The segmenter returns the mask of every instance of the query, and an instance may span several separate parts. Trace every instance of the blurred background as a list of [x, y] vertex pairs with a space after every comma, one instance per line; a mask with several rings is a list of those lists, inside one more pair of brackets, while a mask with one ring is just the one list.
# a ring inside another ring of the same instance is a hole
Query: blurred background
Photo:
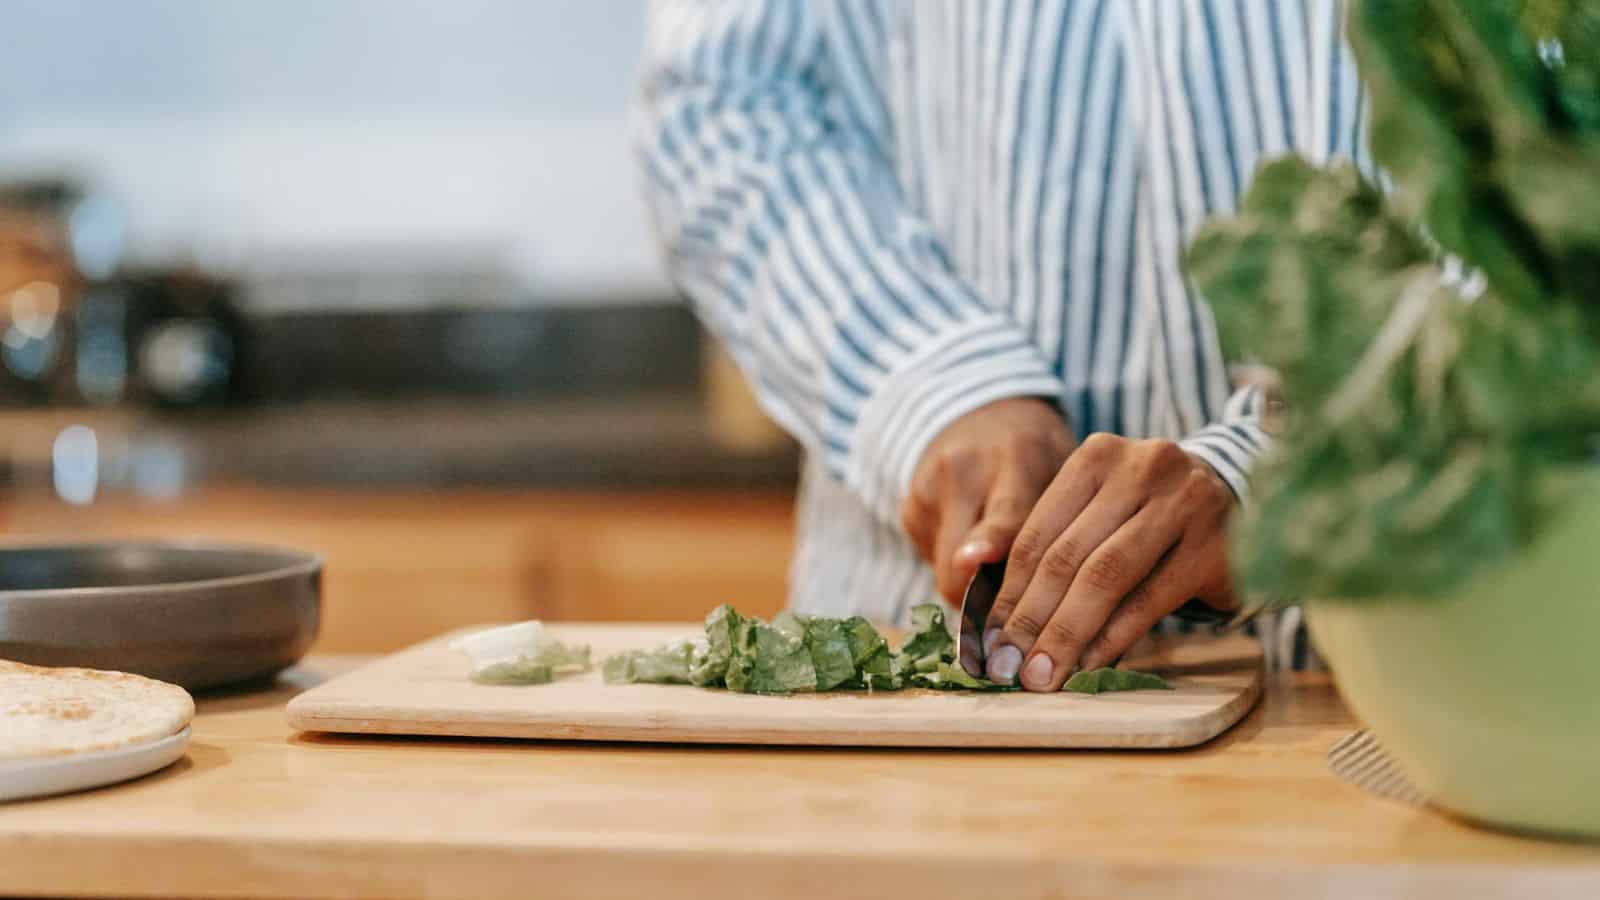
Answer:
[[328, 557], [323, 651], [390, 649], [463, 623], [523, 618], [694, 619], [722, 601], [765, 612], [782, 604], [796, 449], [766, 419], [662, 275], [632, 163], [626, 128], [644, 16], [639, 0], [139, 0], [0, 0], [9, 39], [0, 64], [0, 511], [7, 540], [184, 535], [294, 545]]

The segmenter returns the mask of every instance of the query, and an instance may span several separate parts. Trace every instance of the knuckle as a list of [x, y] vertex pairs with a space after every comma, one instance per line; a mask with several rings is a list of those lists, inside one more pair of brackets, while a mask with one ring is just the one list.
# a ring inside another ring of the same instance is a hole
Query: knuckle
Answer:
[[1003, 588], [985, 620], [984, 631], [996, 628], [1004, 628], [1010, 621], [1012, 613], [1018, 602], [1018, 598]]
[[1046, 537], [1038, 528], [1024, 527], [1013, 542], [1008, 565], [1019, 570], [1032, 566], [1039, 559], [1046, 549]]
[[1104, 591], [1118, 590], [1127, 583], [1132, 568], [1130, 560], [1124, 552], [1113, 547], [1104, 547], [1089, 558], [1084, 565], [1083, 576], [1091, 587]]
[[1157, 458], [1169, 464], [1181, 462], [1186, 462], [1188, 458], [1186, 453], [1177, 442], [1169, 439], [1154, 439], [1152, 449]]
[[1069, 583], [1077, 573], [1083, 559], [1073, 542], [1063, 539], [1048, 551], [1040, 563], [1041, 572], [1048, 577]]
[[1070, 620], [1058, 619], [1053, 619], [1047, 624], [1044, 636], [1045, 641], [1054, 645], [1071, 648], [1079, 647], [1088, 642], [1092, 635], [1087, 635], [1079, 624]]
[[1141, 442], [1137, 456], [1137, 473], [1143, 480], [1152, 481], [1162, 477], [1183, 461], [1184, 453], [1175, 442], [1157, 439]]
[[1178, 494], [1187, 504], [1196, 505], [1221, 500], [1216, 482], [1216, 476], [1198, 465], [1187, 472]]
[[1019, 609], [1013, 612], [1004, 630], [1013, 638], [1021, 638], [1025, 642], [1030, 642], [1039, 635], [1044, 628], [1044, 624], [1026, 610]]
[[1088, 435], [1081, 445], [1078, 451], [1093, 459], [1103, 459], [1113, 454], [1118, 450], [1123, 439], [1111, 434], [1103, 432], [1098, 432]]

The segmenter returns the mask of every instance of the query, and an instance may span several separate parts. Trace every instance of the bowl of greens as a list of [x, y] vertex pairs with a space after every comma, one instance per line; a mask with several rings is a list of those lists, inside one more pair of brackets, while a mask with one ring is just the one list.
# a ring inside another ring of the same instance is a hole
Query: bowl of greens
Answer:
[[1188, 249], [1187, 269], [1216, 312], [1219, 331], [1232, 354], [1254, 357], [1277, 373], [1286, 411], [1275, 447], [1255, 473], [1251, 502], [1236, 527], [1233, 562], [1252, 597], [1299, 597], [1348, 703], [1436, 804], [1476, 820], [1541, 831], [1600, 836], [1600, 707], [1589, 695], [1600, 682], [1600, 551], [1600, 469], [1594, 465], [1600, 425], [1600, 5], [1569, 0], [1456, 2], [1452, 0], [1355, 0], [1347, 26], [1370, 101], [1371, 146], [1379, 173], [1284, 158], [1262, 167], [1235, 215], [1208, 223]]

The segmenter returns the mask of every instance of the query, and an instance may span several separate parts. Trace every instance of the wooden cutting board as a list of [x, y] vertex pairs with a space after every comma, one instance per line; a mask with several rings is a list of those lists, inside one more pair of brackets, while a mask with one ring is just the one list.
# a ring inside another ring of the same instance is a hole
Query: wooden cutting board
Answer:
[[[925, 691], [759, 696], [673, 685], [606, 685], [597, 670], [536, 686], [485, 686], [468, 681], [469, 660], [446, 646], [454, 633], [413, 647], [312, 688], [288, 704], [289, 723], [298, 730], [373, 734], [578, 740], [754, 744], [991, 748], [1171, 748], [1191, 746], [1213, 738], [1238, 721], [1254, 704], [1261, 691], [1261, 653], [1251, 638], [1194, 635], [1152, 638], [1124, 661], [1126, 667], [1163, 674], [1177, 689], [1093, 695], [1008, 693], [993, 694]], [[550, 633], [563, 642], [590, 643], [597, 662], [612, 652], [649, 647], [702, 633], [698, 625], [553, 624]]]

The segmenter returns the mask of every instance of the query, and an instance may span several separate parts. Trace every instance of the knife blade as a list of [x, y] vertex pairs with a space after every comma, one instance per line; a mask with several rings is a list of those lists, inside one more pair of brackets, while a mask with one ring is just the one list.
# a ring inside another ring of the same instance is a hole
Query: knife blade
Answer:
[[962, 598], [957, 639], [957, 657], [964, 670], [975, 677], [984, 677], [984, 652], [982, 637], [984, 626], [1002, 585], [1006, 566], [1005, 561], [981, 565], [969, 582]]

